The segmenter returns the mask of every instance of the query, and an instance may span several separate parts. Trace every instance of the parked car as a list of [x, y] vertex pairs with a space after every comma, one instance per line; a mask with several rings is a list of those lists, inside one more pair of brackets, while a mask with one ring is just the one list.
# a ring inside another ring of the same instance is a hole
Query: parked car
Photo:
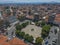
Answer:
[[45, 44], [47, 45], [48, 43], [48, 41], [46, 41]]
[[48, 36], [48, 39], [50, 39], [50, 36]]

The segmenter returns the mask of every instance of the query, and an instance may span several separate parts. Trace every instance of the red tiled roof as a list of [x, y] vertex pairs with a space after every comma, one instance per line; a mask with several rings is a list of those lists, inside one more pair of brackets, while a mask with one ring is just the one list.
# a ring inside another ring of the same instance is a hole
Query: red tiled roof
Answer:
[[6, 43], [7, 37], [3, 35], [0, 35], [0, 44], [3, 45], [9, 45], [9, 43], [7, 41]]
[[44, 16], [46, 17], [45, 20], [47, 23], [48, 21], [49, 16], [47, 15], [48, 16]]
[[17, 38], [12, 38], [14, 39], [10, 40], [10, 44], [13, 45], [28, 45], [24, 43], [25, 42]]
[[[15, 37], [15, 38], [12, 39], [10, 40], [7, 39], [7, 37], [3, 35], [0, 35], [0, 45], [27, 45], [26, 43], [24, 43], [25, 42]], [[8, 41], [7, 40], [8, 40]]]
[[[57, 14], [55, 17], [54, 23], [55, 22], [56, 22], [60, 23], [60, 14]], [[45, 21], [48, 22], [49, 15], [48, 17], [47, 15]]]
[[60, 22], [60, 14], [57, 14], [55, 18], [55, 22]]
[[28, 16], [30, 15], [27, 15], [26, 18], [30, 19], [34, 19], [34, 16], [32, 15]]
[[7, 42], [4, 42], [0, 45], [11, 45]]
[[6, 41], [7, 39], [7, 37], [2, 35], [0, 35], [0, 43], [2, 43]]

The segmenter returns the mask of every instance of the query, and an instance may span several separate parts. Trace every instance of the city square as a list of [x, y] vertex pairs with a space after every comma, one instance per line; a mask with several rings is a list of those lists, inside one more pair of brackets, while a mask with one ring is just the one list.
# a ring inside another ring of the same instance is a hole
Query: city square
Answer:
[[[22, 29], [21, 31], [26, 33], [27, 34], [32, 35], [34, 38], [41, 37], [41, 34], [42, 28], [34, 25], [28, 25], [28, 26]], [[32, 29], [33, 29], [33, 30], [32, 31]]]

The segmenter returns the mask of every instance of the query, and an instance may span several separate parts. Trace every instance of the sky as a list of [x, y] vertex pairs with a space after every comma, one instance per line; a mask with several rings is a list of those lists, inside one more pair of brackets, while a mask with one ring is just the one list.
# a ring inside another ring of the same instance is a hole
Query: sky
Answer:
[[60, 0], [0, 0], [0, 3], [31, 3], [42, 2], [60, 2]]

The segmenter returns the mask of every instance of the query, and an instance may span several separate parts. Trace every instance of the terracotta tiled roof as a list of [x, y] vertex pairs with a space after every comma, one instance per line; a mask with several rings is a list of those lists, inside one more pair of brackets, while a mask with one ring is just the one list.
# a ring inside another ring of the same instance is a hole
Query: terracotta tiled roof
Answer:
[[10, 43], [6, 42], [7, 38], [6, 36], [0, 35], [0, 45], [10, 45], [8, 44]]
[[4, 42], [0, 45], [11, 45], [7, 42]]
[[24, 43], [25, 42], [17, 38], [13, 38], [12, 41], [11, 39], [9, 43], [12, 45], [28, 45]]
[[[56, 14], [54, 21], [56, 23], [60, 23], [60, 14]], [[45, 21], [48, 22], [49, 15], [48, 17], [47, 15]]]
[[27, 15], [26, 18], [30, 19], [34, 19], [34, 16], [32, 15], [28, 16], [30, 15]]
[[48, 16], [44, 16], [46, 17], [45, 20], [47, 23], [48, 21], [49, 16], [47, 15]]
[[24, 43], [25, 42], [21, 40], [16, 37], [10, 40], [8, 40], [6, 36], [2, 35], [0, 35], [0, 45], [26, 45], [28, 44]]
[[0, 43], [2, 43], [6, 41], [7, 39], [7, 37], [2, 35], [0, 35]]
[[60, 22], [60, 14], [57, 14], [55, 18], [55, 22]]

